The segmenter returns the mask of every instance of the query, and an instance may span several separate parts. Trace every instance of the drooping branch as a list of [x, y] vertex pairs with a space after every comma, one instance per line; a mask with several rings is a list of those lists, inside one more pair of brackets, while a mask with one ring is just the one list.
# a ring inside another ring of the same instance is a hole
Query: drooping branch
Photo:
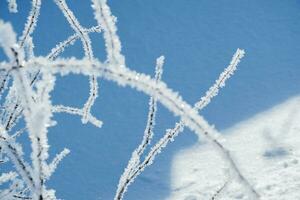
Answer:
[[[188, 104], [179, 96], [167, 87], [163, 82], [159, 81], [157, 82], [146, 75], [135, 72], [126, 67], [122, 67], [114, 65], [104, 65], [98, 61], [94, 60], [93, 62], [86, 60], [78, 60], [74, 59], [66, 60], [57, 60], [50, 63], [46, 59], [40, 58], [27, 63], [27, 67], [31, 68], [37, 65], [42, 66], [48, 66], [49, 73], [60, 73], [63, 75], [70, 73], [79, 73], [87, 75], [93, 74], [115, 82], [122, 86], [130, 86], [149, 95], [154, 97], [173, 113], [180, 116], [183, 123], [193, 131], [200, 136], [201, 135], [213, 144], [215, 148], [219, 151], [223, 158], [228, 164], [235, 174], [235, 177], [243, 183], [248, 190], [249, 194], [258, 199], [258, 194], [244, 177], [238, 168], [231, 154], [224, 146], [219, 143], [217, 138], [222, 136], [213, 127], [208, 124], [204, 118], [197, 113], [198, 112]], [[143, 164], [149, 165], [149, 161], [148, 161]]]

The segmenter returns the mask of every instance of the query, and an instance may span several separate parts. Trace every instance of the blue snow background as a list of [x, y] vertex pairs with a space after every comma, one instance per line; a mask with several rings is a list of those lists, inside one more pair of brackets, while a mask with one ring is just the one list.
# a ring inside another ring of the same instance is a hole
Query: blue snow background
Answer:
[[[219, 130], [225, 129], [242, 120], [271, 107], [300, 92], [300, 1], [294, 0], [285, 1], [279, 0], [221, 0], [217, 1], [203, 0], [110, 0], [109, 4], [113, 13], [118, 19], [118, 33], [122, 42], [122, 49], [128, 67], [137, 71], [154, 75], [155, 59], [161, 55], [166, 57], [163, 79], [170, 87], [179, 92], [190, 105], [196, 102], [214, 82], [218, 75], [228, 64], [237, 48], [244, 48], [247, 54], [240, 64], [238, 70], [221, 92], [201, 114]], [[132, 89], [119, 87], [114, 83], [99, 79], [100, 83], [99, 97], [92, 112], [105, 123], [101, 130], [89, 124], [82, 125], [79, 117], [62, 114], [54, 115], [59, 125], [50, 130], [49, 137], [51, 158], [65, 147], [71, 149], [71, 154], [65, 158], [48, 183], [49, 187], [56, 188], [58, 198], [77, 200], [106, 200], [113, 199], [119, 178], [132, 152], [141, 140], [147, 117], [149, 97]], [[187, 130], [165, 149], [152, 166], [148, 167], [145, 171], [130, 187], [125, 200], [150, 200], [167, 198], [170, 192], [170, 178], [172, 158], [176, 152], [197, 142], [196, 136]], [[73, 33], [61, 12], [51, 0], [44, 0], [42, 6], [38, 24], [33, 35], [36, 55], [46, 55], [50, 49]], [[54, 103], [81, 107], [87, 98], [88, 92], [88, 78], [81, 76], [58, 77], [53, 97]], [[8, 13], [6, 1], [2, 0], [0, 4], [0, 18], [6, 21], [11, 21], [19, 36], [24, 26], [30, 7], [30, 0], [17, 0], [19, 13], [15, 14]], [[73, 1], [66, 1], [83, 26], [88, 27], [96, 25], [90, 5], [90, 1]], [[177, 118], [159, 104], [154, 142], [163, 135], [165, 128], [172, 128]], [[104, 61], [105, 55], [102, 34], [91, 34], [95, 56]], [[67, 49], [63, 56], [74, 56], [79, 58], [83, 56], [81, 44], [78, 40], [74, 46]], [[0, 60], [5, 59], [2, 51], [0, 51]]]

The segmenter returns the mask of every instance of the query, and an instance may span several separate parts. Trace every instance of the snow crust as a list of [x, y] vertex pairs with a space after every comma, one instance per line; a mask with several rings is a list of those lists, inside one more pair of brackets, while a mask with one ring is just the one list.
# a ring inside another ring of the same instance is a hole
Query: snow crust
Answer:
[[[300, 96], [289, 99], [285, 102], [246, 120], [224, 131], [226, 141], [221, 142], [231, 152], [241, 171], [255, 189], [259, 194], [261, 200], [287, 200], [300, 199], [300, 169], [299, 165], [300, 149], [300, 114], [299, 110], [300, 100]], [[223, 200], [238, 199], [242, 200], [250, 199], [246, 194], [245, 190], [241, 184], [231, 178], [226, 165], [221, 157], [210, 143], [199, 143], [188, 149], [179, 152], [175, 157], [172, 164], [171, 195], [166, 200], [185, 200], [218, 199]]]

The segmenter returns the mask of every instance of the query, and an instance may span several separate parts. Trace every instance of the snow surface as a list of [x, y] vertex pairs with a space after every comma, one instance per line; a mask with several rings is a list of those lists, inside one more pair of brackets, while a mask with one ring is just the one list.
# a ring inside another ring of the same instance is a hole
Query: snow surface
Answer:
[[[299, 107], [300, 103], [300, 95], [285, 102], [259, 114], [232, 127], [224, 131], [226, 140], [223, 143], [233, 154], [243, 174], [250, 182], [259, 193], [262, 200], [289, 200], [300, 199], [300, 194], [299, 190], [300, 182], [300, 165], [299, 161], [300, 153], [300, 125], [299, 121], [300, 117]], [[199, 143], [192, 147], [181, 151], [175, 157], [172, 165], [171, 188], [171, 195], [166, 200], [180, 200], [221, 199], [225, 200], [234, 199], [249, 199], [245, 194], [245, 189], [236, 181], [231, 178], [225, 165], [218, 153], [209, 143]], [[226, 185], [220, 193], [216, 194], [218, 190], [224, 186], [225, 183]]]

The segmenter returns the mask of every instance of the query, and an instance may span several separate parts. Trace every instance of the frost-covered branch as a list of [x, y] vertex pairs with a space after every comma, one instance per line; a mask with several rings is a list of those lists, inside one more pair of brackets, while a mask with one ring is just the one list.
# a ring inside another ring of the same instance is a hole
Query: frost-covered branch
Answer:
[[[25, 72], [22, 68], [21, 61], [17, 50], [12, 48], [13, 53], [14, 51], [16, 70], [12, 74], [16, 83], [18, 93], [20, 97], [22, 106], [24, 109], [24, 115], [30, 138], [31, 142], [32, 152], [31, 157], [33, 164], [33, 179], [35, 187], [33, 194], [34, 199], [43, 199], [43, 187], [45, 176], [45, 168], [46, 162], [45, 162], [48, 157], [48, 153], [47, 135], [46, 137], [47, 131], [46, 124], [49, 120], [49, 115], [46, 108], [43, 108], [44, 104], [37, 105], [33, 97], [36, 97], [35, 93], [30, 86], [30, 82]], [[51, 82], [48, 84], [51, 85]], [[40, 113], [43, 112], [43, 114]]]
[[[98, 61], [89, 62], [88, 60], [82, 61], [74, 59], [66, 60], [56, 60], [50, 66], [50, 63], [42, 59], [38, 59], [30, 63], [29, 62], [27, 67], [33, 67], [38, 64], [38, 65], [42, 66], [46, 64], [51, 67], [48, 69], [53, 73], [60, 73], [63, 75], [70, 73], [79, 73], [87, 75], [93, 74], [116, 82], [122, 86], [128, 85], [147, 94], [156, 98], [167, 108], [175, 114], [180, 116], [183, 124], [200, 136], [205, 136], [204, 138], [213, 143], [216, 149], [219, 150], [224, 160], [229, 164], [231, 169], [237, 174], [236, 178], [246, 185], [252, 195], [258, 197], [257, 193], [255, 191], [241, 174], [234, 161], [231, 154], [219, 143], [217, 138], [222, 137], [213, 127], [209, 125], [203, 117], [199, 115], [197, 111], [184, 101], [183, 101], [181, 97], [168, 88], [165, 84], [160, 81], [157, 82], [146, 75], [135, 72], [125, 67], [121, 67], [114, 65], [104, 65]], [[141, 164], [146, 165], [151, 164], [152, 159]], [[140, 171], [146, 167], [140, 166], [139, 169]], [[171, 138], [168, 134], [166, 138]]]
[[[10, 76], [9, 78], [9, 73], [5, 71], [1, 71], [0, 74], [0, 96], [7, 88], [8, 83]], [[0, 97], [1, 99], [1, 96]]]
[[195, 110], [196, 108], [199, 112], [201, 110], [208, 105], [213, 97], [217, 95], [220, 89], [225, 86], [226, 81], [233, 75], [240, 61], [244, 56], [245, 55], [245, 51], [241, 49], [237, 49], [237, 50], [233, 56], [231, 61], [230, 63], [220, 75], [218, 79], [216, 80], [214, 85], [211, 87], [209, 89], [206, 93], [205, 96], [201, 97], [201, 98], [195, 105]]
[[[4, 23], [4, 22], [0, 20], [0, 46], [3, 48], [6, 55], [9, 59], [11, 63], [15, 63], [14, 67], [15, 66], [20, 64], [19, 58], [16, 58], [17, 49], [21, 49], [16, 44], [16, 35], [10, 23]], [[11, 124], [11, 123], [14, 118], [16, 113], [15, 111], [18, 111], [19, 105], [20, 104], [15, 104], [12, 102], [17, 101], [15, 94], [15, 86], [14, 82], [13, 84], [10, 88], [9, 93], [5, 101], [5, 106], [6, 108], [13, 107], [12, 109], [5, 109], [4, 114], [2, 114], [2, 117], [8, 116], [1, 121], [6, 120], [7, 124], [5, 126], [7, 131], [8, 130]], [[1, 74], [1, 79], [2, 77], [1, 84], [1, 92], [3, 92], [6, 87], [7, 83], [9, 79], [10, 70], [6, 70], [8, 71], [2, 71]], [[18, 57], [21, 56], [22, 58], [22, 51], [18, 52]]]
[[26, 128], [27, 127], [23, 128], [17, 131], [12, 135], [10, 136], [15, 139], [21, 135], [26, 129]]
[[55, 2], [61, 10], [66, 18], [73, 29], [79, 36], [82, 41], [84, 50], [85, 56], [91, 60], [94, 58], [93, 53], [91, 45], [91, 41], [86, 31], [85, 32], [83, 27], [82, 27], [72, 11], [69, 8], [65, 1], [66, 0], [54, 0]]
[[20, 180], [16, 178], [16, 179], [13, 180], [11, 185], [8, 187], [10, 188], [0, 191], [0, 199], [3, 200], [9, 200], [16, 199], [14, 198], [18, 196], [15, 194], [22, 190], [24, 186], [21, 180]]
[[[65, 0], [54, 0], [75, 32], [76, 33], [60, 43], [45, 57], [35, 57], [32, 34], [36, 26], [42, 0], [32, 0], [32, 7], [22, 34], [18, 43], [11, 25], [0, 20], [0, 46], [9, 60], [5, 62], [0, 62], [0, 95], [5, 94], [1, 111], [0, 132], [0, 151], [14, 164], [17, 174], [3, 174], [0, 178], [0, 182], [10, 181], [11, 185], [6, 189], [0, 191], [0, 199], [26, 199], [41, 200], [56, 199], [54, 190], [47, 189], [45, 182], [52, 175], [60, 161], [68, 154], [69, 150], [65, 149], [60, 153], [48, 164], [48, 133], [49, 127], [53, 126], [52, 116], [54, 112], [62, 112], [81, 116], [83, 124], [89, 122], [101, 128], [102, 122], [91, 115], [91, 108], [98, 94], [98, 87], [97, 78], [102, 78], [113, 81], [122, 86], [129, 86], [150, 96], [148, 118], [143, 138], [139, 146], [134, 151], [126, 169], [121, 177], [115, 198], [115, 200], [121, 200], [127, 188], [143, 170], [153, 162], [157, 154], [187, 126], [191, 130], [209, 140], [220, 153], [231, 169], [231, 174], [245, 186], [254, 199], [258, 198], [258, 194], [243, 176], [230, 153], [220, 142], [221, 135], [197, 112], [205, 107], [224, 85], [226, 80], [232, 75], [244, 54], [243, 50], [238, 49], [231, 62], [214, 84], [194, 107], [190, 106], [175, 92], [168, 88], [166, 84], [161, 81], [162, 67], [164, 58], [160, 57], [157, 61], [155, 79], [126, 68], [125, 59], [121, 52], [121, 43], [117, 34], [116, 19], [112, 14], [106, 0], [92, 0], [94, 15], [98, 25], [89, 29], [82, 27], [75, 15], [68, 7]], [[90, 77], [90, 92], [88, 100], [81, 109], [60, 105], [53, 107], [49, 93], [54, 89], [56, 75], [66, 75], [71, 73], [82, 74]], [[182, 120], [176, 124], [174, 129], [167, 130], [166, 134], [153, 146], [143, 160], [141, 158], [152, 139], [157, 105], [157, 100]], [[17, 137], [23, 130], [14, 134], [9, 132], [22, 116], [23, 117], [31, 144], [31, 163], [27, 164], [23, 158], [22, 148], [16, 141]], [[99, 32], [103, 29], [103, 36], [106, 48], [107, 58], [104, 63], [95, 58], [89, 35], [92, 32]], [[63, 52], [64, 48], [74, 43], [77, 39], [81, 40], [85, 56], [83, 59], [67, 59], [57, 58], [59, 54]], [[11, 11], [17, 11], [16, 0], [7, 0]], [[7, 83], [11, 80], [11, 84]]]
[[[178, 135], [184, 129], [184, 125], [183, 121], [179, 121], [181, 122], [176, 123], [175, 128], [168, 130], [164, 137], [156, 144], [154, 146], [146, 157], [144, 162], [140, 163], [138, 153], [134, 152], [130, 161], [123, 175], [127, 173], [126, 180], [123, 176], [120, 181], [122, 186], [119, 185], [115, 199], [122, 199], [123, 194], [126, 189], [126, 185], [131, 183], [136, 176], [142, 171], [143, 171], [146, 166], [151, 165], [154, 160], [156, 155], [160, 153], [164, 147]], [[205, 96], [201, 98], [201, 100], [195, 104], [195, 108], [194, 109], [198, 111], [202, 109], [207, 106], [213, 97], [217, 95], [220, 88], [225, 86], [225, 82], [234, 72], [240, 60], [244, 55], [244, 51], [239, 49], [238, 49], [234, 55], [229, 65], [220, 75], [213, 86], [207, 91]], [[258, 196], [257, 193], [243, 176], [231, 158], [230, 163], [236, 172], [238, 179], [250, 190], [250, 194], [254, 194], [254, 196]], [[216, 143], [224, 152], [228, 152], [217, 140], [213, 140], [213, 143]], [[229, 153], [225, 155], [229, 158], [232, 156]], [[129, 168], [132, 164], [130, 172], [133, 174], [129, 174]], [[135, 162], [131, 161], [135, 158], [136, 160]], [[136, 170], [132, 172], [133, 168]]]
[[18, 173], [22, 178], [22, 179], [30, 189], [32, 191], [34, 191], [35, 184], [33, 180], [32, 170], [30, 166], [26, 163], [22, 157], [23, 153], [20, 146], [14, 142], [14, 140], [9, 137], [4, 129], [0, 127], [0, 145], [6, 154], [14, 165]]
[[98, 23], [98, 25], [100, 25], [103, 30], [103, 35], [105, 42], [106, 49], [107, 55], [107, 62], [115, 64], [122, 66], [125, 65], [125, 59], [123, 55], [121, 53], [121, 43], [119, 38], [116, 32], [117, 32], [117, 28], [115, 24], [117, 18], [111, 14], [110, 8], [107, 4], [106, 0], [92, 0], [93, 5], [91, 6], [94, 10], [94, 16]]
[[8, 99], [7, 97], [6, 100], [4, 104], [4, 108], [5, 108], [1, 114], [2, 118], [1, 120], [4, 125], [5, 123], [5, 129], [6, 131], [10, 131], [13, 126], [17, 123], [23, 111], [23, 109], [20, 105], [20, 101], [15, 92], [15, 84], [13, 81], [13, 85], [10, 87], [8, 95]]
[[[157, 100], [153, 97], [151, 95], [149, 102], [149, 106], [148, 117], [146, 127], [144, 132], [144, 136], [142, 141], [138, 148], [136, 149], [137, 155], [141, 156], [142, 154], [145, 150], [147, 146], [150, 142], [153, 136], [153, 131], [155, 123], [155, 120], [157, 108]], [[155, 75], [155, 79], [157, 82], [161, 80], [161, 77], [163, 72], [164, 56], [162, 56], [158, 58], [156, 62]]]
[[58, 165], [63, 159], [66, 156], [70, 153], [70, 150], [65, 148], [65, 149], [58, 154], [57, 154], [53, 160], [48, 166], [48, 176], [45, 178], [49, 178], [53, 172], [54, 172]]
[[44, 179], [48, 176], [47, 171], [47, 165], [46, 161], [48, 157], [48, 144], [47, 137], [48, 127], [51, 122], [52, 113], [51, 110], [50, 92], [54, 86], [54, 79], [52, 74], [43, 73], [42, 79], [36, 83], [36, 91], [33, 90], [30, 83], [27, 72], [23, 65], [22, 57], [19, 57], [19, 53], [18, 49], [12, 48], [15, 58], [14, 66], [15, 70], [12, 71], [12, 75], [16, 83], [16, 90], [18, 93], [21, 100], [21, 104], [24, 109], [24, 117], [31, 142], [32, 152], [31, 156], [33, 168], [32, 171], [32, 176], [34, 184], [33, 199], [44, 199], [45, 197], [44, 192], [45, 194]]
[[[195, 104], [194, 108], [197, 112], [207, 106], [213, 97], [217, 95], [218, 92], [221, 87], [225, 86], [225, 81], [232, 75], [241, 59], [244, 55], [244, 51], [239, 49], [238, 49], [234, 55], [229, 65], [220, 75], [213, 86], [207, 91], [205, 96], [201, 98], [201, 100]], [[181, 121], [177, 123], [173, 129], [168, 129], [163, 137], [156, 143], [148, 154], [145, 159], [137, 168], [138, 168], [133, 174], [132, 180], [137, 176], [148, 166], [152, 164], [155, 158], [162, 150], [162, 149], [166, 147], [169, 142], [174, 140], [177, 135], [184, 130], [185, 123], [181, 119]], [[220, 143], [219, 143], [217, 139], [213, 139], [211, 142], [216, 145], [217, 149], [221, 150], [222, 154], [229, 162], [231, 168], [232, 168], [236, 178], [241, 181], [241, 182], [248, 190], [250, 195], [254, 196], [257, 199], [258, 195], [254, 188], [250, 184], [242, 174], [236, 165], [229, 151]]]
[[23, 47], [29, 35], [30, 36], [32, 34], [36, 26], [38, 18], [40, 11], [41, 4], [41, 0], [32, 0], [32, 7], [29, 15], [27, 19], [27, 21], [24, 28], [22, 36], [21, 35], [19, 43], [20, 47]]
[[0, 176], [0, 185], [2, 185], [4, 183], [14, 179], [18, 176], [17, 175], [15, 172], [11, 172], [7, 173], [2, 173]]
[[[84, 113], [82, 109], [60, 105], [57, 105], [52, 107], [52, 112], [61, 113], [67, 113], [69, 114], [83, 116]], [[88, 122], [89, 122], [99, 128], [101, 128], [103, 123], [101, 120], [99, 120], [90, 114], [87, 117]]]
[[[36, 66], [48, 66], [47, 71], [54, 74], [58, 73], [62, 75], [66, 75], [70, 73], [74, 73], [76, 74], [80, 73], [86, 75], [94, 74], [97, 76], [102, 77], [106, 79], [111, 80], [116, 82], [122, 86], [128, 85], [149, 95], [154, 97], [173, 112], [175, 114], [181, 116], [186, 125], [192, 129], [198, 130], [201, 135], [201, 130], [212, 129], [203, 118], [199, 116], [195, 110], [184, 101], [182, 99], [179, 95], [168, 88], [165, 83], [152, 79], [147, 75], [138, 73], [133, 71], [126, 67], [121, 67], [114, 65], [105, 65], [95, 59], [93, 62], [87, 60], [67, 59], [58, 59], [54, 61], [50, 62], [46, 59], [42, 58], [36, 58], [26, 63], [26, 68], [36, 69]], [[213, 135], [210, 136], [214, 137]]]
[[[205, 96], [200, 99], [194, 106], [194, 110], [198, 112], [208, 105], [212, 98], [218, 93], [219, 89], [225, 85], [225, 81], [231, 76], [236, 69], [237, 65], [240, 61], [244, 54], [243, 50], [238, 49], [234, 55], [232, 60], [229, 65], [220, 75], [213, 86], [207, 91]], [[184, 126], [185, 126], [184, 122], [182, 120], [178, 122], [177, 122], [174, 127], [173, 129], [168, 129], [165, 134], [153, 147], [147, 156], [143, 164], [140, 165], [141, 169], [144, 169], [146, 166], [151, 164], [155, 158], [157, 154], [159, 154], [162, 150], [162, 149], [166, 147], [169, 142], [174, 140], [174, 139], [178, 134], [184, 130]]]
[[[47, 54], [47, 58], [51, 60], [55, 59], [58, 55], [64, 51], [64, 49], [70, 45], [71, 45], [78, 39], [80, 39], [80, 34], [76, 33], [72, 35], [65, 40], [56, 45], [56, 47], [52, 48], [52, 49], [48, 55]], [[101, 27], [99, 26], [95, 26], [88, 29], [82, 30], [87, 34], [95, 32], [101, 32]]]
[[[33, 178], [32, 170], [30, 166], [24, 161], [22, 157], [23, 154], [20, 146], [15, 143], [13, 139], [10, 138], [5, 129], [4, 130], [1, 124], [0, 129], [0, 145], [3, 150], [10, 159], [14, 165], [16, 169], [31, 191], [34, 191], [35, 185]], [[1, 33], [0, 41], [0, 45], [4, 50], [5, 53], [10, 60], [14, 67], [19, 70], [21, 65], [20, 56], [17, 50], [19, 46], [15, 46], [16, 42], [16, 35], [9, 23], [5, 23], [0, 20], [0, 35]], [[10, 71], [6, 71], [7, 75]]]
[[[135, 172], [133, 171], [137, 170], [137, 166], [140, 164], [141, 156], [144, 152], [146, 148], [150, 143], [153, 136], [153, 131], [155, 123], [155, 119], [157, 108], [157, 102], [155, 98], [151, 96], [149, 102], [149, 106], [148, 117], [146, 127], [144, 132], [143, 139], [139, 146], [134, 150], [130, 159], [123, 173], [120, 178], [117, 190], [115, 196], [114, 200], [119, 200], [123, 198], [124, 194], [127, 190], [127, 188], [132, 181], [133, 181], [131, 174]], [[155, 74], [155, 79], [156, 81], [160, 81], [162, 75], [163, 69], [164, 60], [164, 56], [162, 56], [157, 59], [156, 63]]]
[[[5, 102], [5, 106], [6, 108], [11, 107], [10, 109], [6, 109], [4, 110], [4, 114], [2, 114], [2, 117], [6, 116], [4, 121], [3, 119], [1, 120], [5, 122], [6, 126], [6, 130], [10, 130], [16, 123], [17, 121], [20, 117], [23, 111], [19, 104], [18, 99], [15, 94], [14, 89], [10, 89], [9, 92], [9, 98], [7, 98], [8, 102]], [[51, 60], [55, 59], [58, 55], [64, 51], [64, 49], [81, 37], [76, 33], [54, 47], [48, 55], [47, 58]], [[9, 80], [9, 73], [6, 71], [1, 71], [0, 73], [3, 73], [3, 76], [0, 76], [2, 79], [0, 82], [0, 94], [6, 89], [8, 80]], [[100, 32], [101, 30], [100, 26], [95, 26], [83, 31], [87, 33]], [[32, 86], [35, 82], [40, 74], [40, 70], [37, 70], [32, 77], [30, 85]], [[31, 44], [30, 48], [32, 52], [32, 50], [33, 42], [32, 44], [32, 41], [28, 43]], [[31, 37], [28, 37], [27, 41], [30, 41]], [[33, 56], [33, 53], [29, 54]], [[9, 110], [12, 112], [7, 112]], [[3, 67], [1, 68], [5, 68], [7, 67]], [[12, 102], [12, 100], [14, 101], [16, 102]]]
[[[79, 36], [82, 42], [85, 55], [90, 61], [92, 61], [94, 57], [90, 39], [87, 32], [84, 29], [80, 24], [79, 22], [73, 13], [68, 7], [65, 1], [66, 0], [55, 0], [55, 2], [62, 11], [71, 26], [74, 30]], [[98, 85], [97, 78], [93, 75], [89, 77], [90, 89], [89, 97], [85, 104], [83, 108], [82, 122], [87, 124], [88, 119], [87, 119], [89, 114], [90, 116], [91, 108], [95, 101], [98, 96]]]

